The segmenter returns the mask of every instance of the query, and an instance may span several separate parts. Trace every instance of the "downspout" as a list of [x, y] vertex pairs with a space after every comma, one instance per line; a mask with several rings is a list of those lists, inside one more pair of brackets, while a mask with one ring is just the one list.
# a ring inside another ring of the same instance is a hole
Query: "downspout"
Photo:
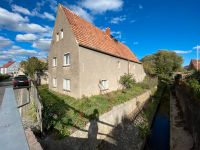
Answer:
[[130, 74], [130, 61], [128, 59], [128, 74]]

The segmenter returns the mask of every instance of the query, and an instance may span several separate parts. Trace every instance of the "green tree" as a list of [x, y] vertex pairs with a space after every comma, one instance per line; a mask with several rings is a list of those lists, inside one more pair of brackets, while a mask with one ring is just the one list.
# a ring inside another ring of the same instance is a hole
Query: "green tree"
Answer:
[[143, 65], [144, 63], [144, 68], [146, 73], [151, 76], [153, 75], [162, 76], [171, 76], [171, 75], [173, 72], [181, 70], [182, 67], [181, 66], [183, 62], [183, 58], [182, 57], [177, 55], [175, 52], [171, 51], [163, 50], [161, 50], [156, 53], [151, 55], [146, 56], [142, 59]]
[[47, 71], [47, 65], [48, 67], [47, 63], [41, 61], [37, 58], [35, 57], [31, 57], [30, 59], [29, 57], [27, 61], [22, 61], [20, 64], [21, 66], [24, 70], [25, 74], [29, 75], [32, 79], [34, 79], [34, 75], [37, 73], [42, 74], [46, 69]]

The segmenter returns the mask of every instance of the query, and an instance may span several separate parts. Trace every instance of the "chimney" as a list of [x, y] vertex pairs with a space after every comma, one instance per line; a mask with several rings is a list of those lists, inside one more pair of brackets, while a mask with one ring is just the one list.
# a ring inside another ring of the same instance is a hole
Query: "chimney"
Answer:
[[110, 36], [110, 29], [111, 28], [107, 27], [105, 32], [106, 34], [106, 35]]

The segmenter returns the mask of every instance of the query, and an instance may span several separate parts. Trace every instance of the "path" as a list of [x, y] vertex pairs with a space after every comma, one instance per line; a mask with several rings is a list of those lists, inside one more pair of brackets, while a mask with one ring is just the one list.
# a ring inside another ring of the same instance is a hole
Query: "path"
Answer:
[[192, 136], [187, 129], [185, 125], [185, 122], [181, 111], [180, 108], [178, 100], [173, 94], [170, 94], [170, 99], [171, 101], [170, 106], [171, 112], [170, 110], [171, 124], [171, 140], [170, 144], [171, 150], [192, 150], [193, 148], [193, 141]]

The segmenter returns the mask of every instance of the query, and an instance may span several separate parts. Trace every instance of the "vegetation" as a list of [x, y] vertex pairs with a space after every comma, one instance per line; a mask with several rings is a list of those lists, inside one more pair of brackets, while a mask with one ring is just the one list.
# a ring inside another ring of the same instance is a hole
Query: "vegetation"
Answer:
[[29, 57], [27, 61], [22, 61], [20, 64], [21, 66], [24, 70], [25, 74], [29, 75], [32, 79], [34, 79], [34, 75], [37, 73], [38, 73], [42, 74], [44, 70], [47, 70], [47, 63], [41, 61], [37, 58], [35, 57], [31, 57], [30, 59]]
[[198, 98], [196, 99], [200, 98], [200, 72], [194, 72], [194, 73], [186, 77], [186, 84], [189, 86], [194, 97]]
[[0, 81], [2, 81], [10, 78], [10, 75], [5, 74], [4, 76], [4, 74], [0, 74]]
[[[128, 89], [115, 91], [104, 95], [100, 95], [89, 97], [82, 97], [84, 98], [78, 100], [68, 96], [51, 91], [49, 91], [48, 87], [45, 85], [39, 87], [39, 92], [44, 107], [43, 114], [43, 124], [45, 129], [48, 130], [52, 130], [52, 129], [57, 131], [58, 135], [62, 137], [70, 134], [76, 129], [82, 129], [86, 124], [94, 115], [94, 110], [98, 111], [98, 114], [102, 114], [112, 109], [112, 107], [121, 103], [125, 102], [142, 93], [147, 90], [148, 86], [144, 86], [147, 88], [143, 88], [145, 83], [141, 84], [139, 84], [135, 83], [132, 87]], [[146, 80], [146, 84], [149, 83]]]
[[166, 78], [171, 76], [173, 72], [178, 71], [179, 71], [183, 68], [181, 66], [183, 62], [183, 58], [180, 56], [179, 56], [174, 52], [165, 50], [161, 50], [156, 53], [151, 55], [145, 56], [142, 60], [144, 67], [144, 69], [147, 75], [152, 76], [157, 76]]
[[135, 82], [135, 80], [131, 74], [126, 74], [122, 76], [121, 75], [119, 83], [123, 86], [123, 88], [129, 89], [134, 86]]
[[[160, 83], [158, 89], [151, 98], [147, 105], [144, 108], [141, 113], [142, 115], [143, 120], [138, 124], [137, 123], [137, 127], [139, 130], [139, 134], [142, 139], [143, 139], [149, 135], [150, 133], [151, 124], [153, 120], [153, 118], [155, 114], [159, 103], [161, 99], [162, 96], [162, 100], [164, 95], [163, 95], [163, 91], [165, 91], [165, 89], [166, 85], [164, 83]], [[167, 94], [167, 92], [164, 93], [165, 94]], [[169, 98], [169, 95], [168, 96]], [[168, 101], [169, 103], [169, 100]]]

